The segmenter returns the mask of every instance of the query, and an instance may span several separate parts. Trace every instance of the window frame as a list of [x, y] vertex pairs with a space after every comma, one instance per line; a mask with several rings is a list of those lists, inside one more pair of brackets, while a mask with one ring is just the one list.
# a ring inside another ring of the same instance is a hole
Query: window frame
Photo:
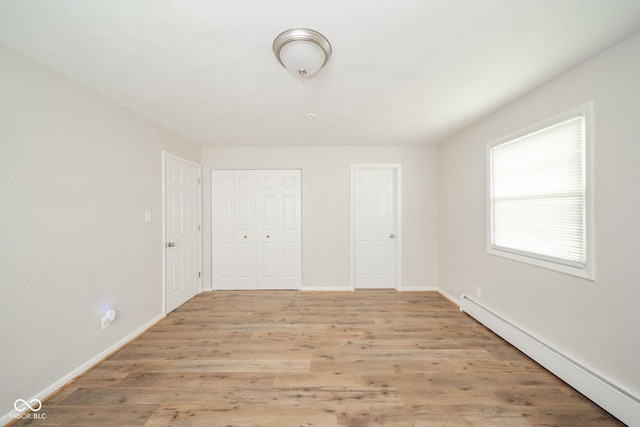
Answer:
[[[486, 198], [487, 204], [486, 221], [486, 249], [489, 254], [529, 264], [551, 270], [594, 281], [595, 281], [593, 239], [593, 217], [593, 169], [592, 164], [593, 154], [593, 102], [589, 102], [522, 129], [486, 144]], [[521, 252], [515, 249], [501, 248], [493, 245], [493, 223], [492, 180], [493, 171], [492, 158], [492, 149], [496, 147], [542, 130], [578, 116], [584, 116], [585, 146], [584, 144], [585, 168], [585, 261], [584, 265], [571, 265], [571, 262], [561, 263], [543, 255], [533, 256], [525, 252]]]

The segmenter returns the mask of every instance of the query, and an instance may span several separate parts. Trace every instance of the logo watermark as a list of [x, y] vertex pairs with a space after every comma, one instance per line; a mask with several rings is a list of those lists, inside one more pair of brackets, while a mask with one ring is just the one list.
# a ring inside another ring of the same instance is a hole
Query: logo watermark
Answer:
[[[36, 420], [40, 419], [42, 420], [46, 419], [47, 415], [46, 413], [39, 413], [43, 406], [42, 402], [38, 399], [33, 398], [28, 402], [23, 399], [17, 399], [14, 403], [14, 409], [20, 413], [16, 414], [12, 414], [10, 418], [17, 419], [32, 419]], [[27, 410], [32, 412], [26, 412]]]

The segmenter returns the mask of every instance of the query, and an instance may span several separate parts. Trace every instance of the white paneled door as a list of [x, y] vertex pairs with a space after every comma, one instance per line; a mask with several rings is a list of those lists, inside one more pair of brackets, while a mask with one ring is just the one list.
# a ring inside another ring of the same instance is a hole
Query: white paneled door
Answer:
[[212, 251], [213, 289], [299, 289], [301, 285], [301, 170], [227, 170], [223, 171], [212, 171]]
[[363, 166], [353, 168], [354, 225], [354, 288], [397, 288], [398, 242], [398, 167], [369, 167]]
[[255, 269], [256, 251], [256, 228], [255, 223], [256, 211], [256, 176], [255, 171], [238, 171], [226, 170], [212, 172], [212, 252], [213, 256], [212, 263], [214, 289], [255, 289], [256, 277]]
[[187, 161], [165, 154], [165, 169], [164, 173], [165, 197], [165, 292], [165, 313], [170, 312], [197, 294], [201, 291], [200, 279], [201, 273], [200, 242], [200, 166]]
[[301, 285], [301, 175], [299, 170], [265, 170], [257, 172], [258, 194], [257, 214], [258, 250], [257, 265], [257, 288], [262, 289], [299, 289]]

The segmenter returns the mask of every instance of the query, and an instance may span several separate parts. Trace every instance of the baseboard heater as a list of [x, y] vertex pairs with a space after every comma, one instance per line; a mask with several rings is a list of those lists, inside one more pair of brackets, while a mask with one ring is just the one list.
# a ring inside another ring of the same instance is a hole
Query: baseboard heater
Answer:
[[640, 426], [640, 398], [573, 359], [565, 355], [508, 320], [463, 294], [460, 299], [460, 310], [468, 314], [557, 376], [629, 426]]

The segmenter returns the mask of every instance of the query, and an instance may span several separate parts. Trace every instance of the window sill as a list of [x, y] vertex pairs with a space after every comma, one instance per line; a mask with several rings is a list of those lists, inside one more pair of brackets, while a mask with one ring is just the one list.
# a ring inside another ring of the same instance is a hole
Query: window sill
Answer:
[[528, 264], [544, 268], [550, 270], [593, 281], [595, 281], [595, 277], [590, 269], [588, 264], [584, 267], [575, 267], [528, 256], [514, 253], [508, 251], [497, 249], [489, 245], [486, 250], [489, 254]]

